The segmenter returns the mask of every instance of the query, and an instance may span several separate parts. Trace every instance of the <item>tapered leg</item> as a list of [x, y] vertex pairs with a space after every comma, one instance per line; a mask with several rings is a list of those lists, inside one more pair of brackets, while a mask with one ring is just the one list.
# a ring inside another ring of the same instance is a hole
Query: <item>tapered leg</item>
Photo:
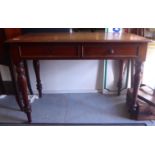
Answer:
[[142, 61], [138, 60], [136, 60], [135, 65], [135, 73], [134, 82], [133, 93], [133, 97], [132, 110], [136, 112], [138, 110], [137, 107], [137, 101], [138, 91], [140, 84], [142, 76], [142, 71], [143, 65]]
[[0, 88], [1, 94], [5, 94], [6, 93], [4, 84], [2, 79], [1, 72], [0, 74]]
[[23, 107], [22, 100], [18, 85], [16, 79], [16, 77], [14, 67], [12, 63], [10, 63], [9, 68], [11, 75], [12, 82], [15, 93], [16, 100], [18, 105], [19, 106], [21, 111], [23, 111]]
[[117, 95], [118, 93], [118, 97], [119, 96], [121, 92], [123, 79], [124, 75], [125, 64], [125, 60], [120, 60], [119, 63], [119, 68], [120, 70], [119, 75], [119, 79], [117, 84], [118, 88]]
[[25, 73], [27, 80], [28, 88], [31, 95], [33, 95], [33, 92], [31, 86], [29, 74], [27, 63], [27, 61], [25, 60], [22, 62], [24, 63]]
[[42, 97], [42, 86], [40, 78], [40, 65], [39, 60], [33, 60], [33, 64], [36, 77], [37, 84], [36, 85], [37, 89], [39, 93], [39, 97]]
[[23, 101], [24, 105], [24, 110], [27, 115], [28, 121], [30, 122], [32, 121], [31, 114], [31, 106], [28, 99], [28, 89], [27, 80], [25, 74], [24, 66], [22, 62], [21, 62], [17, 64], [16, 63], [17, 75], [18, 73], [17, 77], [20, 85]]

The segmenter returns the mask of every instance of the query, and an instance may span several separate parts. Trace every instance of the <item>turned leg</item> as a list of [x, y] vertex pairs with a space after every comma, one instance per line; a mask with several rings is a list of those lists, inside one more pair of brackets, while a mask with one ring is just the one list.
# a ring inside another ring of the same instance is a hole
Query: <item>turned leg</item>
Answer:
[[25, 60], [22, 62], [24, 63], [25, 73], [27, 80], [28, 88], [31, 95], [33, 95], [33, 92], [31, 86], [29, 74], [27, 63], [27, 61]]
[[18, 76], [17, 74], [17, 76], [20, 86], [23, 100], [24, 106], [24, 110], [27, 115], [28, 121], [30, 122], [32, 121], [31, 114], [31, 106], [28, 99], [28, 91], [27, 87], [28, 89], [27, 80], [25, 74], [24, 66], [22, 62], [18, 63], [16, 66]]
[[39, 60], [33, 60], [33, 64], [36, 77], [37, 84], [36, 85], [37, 89], [39, 93], [39, 97], [42, 97], [42, 86], [40, 78], [40, 65]]
[[11, 63], [9, 66], [9, 68], [11, 76], [13, 86], [15, 93], [16, 100], [19, 107], [22, 112], [23, 110], [22, 100], [18, 85], [16, 80], [16, 76], [13, 64]]
[[134, 81], [133, 94], [133, 98], [132, 109], [133, 111], [137, 111], [138, 110], [137, 107], [138, 109], [137, 104], [137, 100], [138, 92], [141, 80], [142, 74], [142, 69], [143, 65], [142, 61], [138, 60], [136, 60], [135, 65], [135, 74]]
[[2, 79], [1, 72], [0, 74], [0, 88], [1, 94], [5, 94], [6, 93], [4, 84]]
[[124, 75], [125, 64], [125, 60], [120, 60], [119, 63], [119, 68], [120, 70], [119, 75], [119, 79], [117, 84], [118, 90], [117, 92], [118, 96], [119, 96], [121, 92], [123, 79]]

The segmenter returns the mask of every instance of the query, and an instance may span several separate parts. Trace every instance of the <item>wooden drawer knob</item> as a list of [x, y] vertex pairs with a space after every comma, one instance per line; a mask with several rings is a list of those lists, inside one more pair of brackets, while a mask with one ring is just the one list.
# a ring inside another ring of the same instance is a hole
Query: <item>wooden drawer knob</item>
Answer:
[[109, 54], [114, 54], [116, 52], [112, 49], [110, 49], [109, 52]]

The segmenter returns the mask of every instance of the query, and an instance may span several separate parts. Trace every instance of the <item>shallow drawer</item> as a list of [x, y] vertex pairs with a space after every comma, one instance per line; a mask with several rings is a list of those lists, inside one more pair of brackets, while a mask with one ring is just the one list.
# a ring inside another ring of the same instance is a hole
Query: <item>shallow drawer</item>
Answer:
[[89, 57], [91, 58], [96, 57], [96, 58], [113, 57], [119, 56], [120, 57], [134, 57], [138, 55], [138, 47], [136, 46], [119, 45], [109, 45], [111, 46], [103, 45], [84, 45], [83, 47], [83, 51], [82, 56], [88, 58], [86, 57], [90, 58]]
[[61, 58], [59, 59], [68, 58], [75, 58], [79, 57], [79, 53], [78, 48], [77, 46], [68, 46], [64, 45], [58, 46], [60, 45], [54, 46], [56, 45], [52, 46], [36, 45], [29, 46], [31, 45], [26, 45], [24, 46], [20, 46], [20, 51], [19, 49], [20, 55], [20, 57], [25, 58]]

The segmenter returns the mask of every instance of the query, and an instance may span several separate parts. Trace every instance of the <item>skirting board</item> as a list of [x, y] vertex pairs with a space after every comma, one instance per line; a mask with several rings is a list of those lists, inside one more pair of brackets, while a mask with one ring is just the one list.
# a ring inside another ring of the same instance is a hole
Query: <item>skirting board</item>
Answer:
[[[117, 92], [110, 92], [104, 89], [103, 92], [101, 89], [95, 90], [85, 89], [81, 89], [77, 90], [79, 89], [73, 90], [74, 89], [70, 90], [43, 90], [45, 89], [42, 90], [43, 94], [56, 94], [71, 93], [99, 93], [113, 95], [113, 94], [117, 94]], [[14, 94], [13, 87], [12, 88], [12, 83], [9, 81], [4, 81], [4, 83], [6, 90], [6, 94]], [[38, 94], [38, 92], [35, 88], [35, 90], [33, 90], [34, 94]], [[120, 93], [122, 94], [126, 94], [126, 90], [124, 90]]]
[[[79, 89], [75, 90], [71, 89], [73, 90], [43, 90], [45, 89], [42, 90], [43, 94], [55, 94], [70, 93], [95, 93], [102, 92], [102, 90], [94, 90], [85, 89], [77, 90]], [[14, 90], [12, 84], [12, 82], [10, 81], [4, 81], [4, 86], [6, 90], [6, 94], [10, 95], [8, 94], [14, 94]], [[34, 94], [38, 94], [38, 92], [35, 88], [35, 90], [33, 90]]]
[[[117, 95], [117, 91], [114, 92], [106, 90], [105, 88], [102, 92], [102, 94], [115, 95]], [[121, 91], [121, 95], [125, 95], [127, 93], [127, 89], [125, 89]]]
[[[101, 90], [42, 90], [42, 93], [45, 94], [58, 94], [71, 93], [99, 93], [103, 91]], [[35, 94], [39, 94], [38, 93], [35, 89], [34, 92]]]
[[[42, 93], [45, 94], [57, 94], [72, 93], [100, 93], [110, 95], [117, 95], [117, 92], [110, 92], [106, 90], [102, 91], [101, 89], [97, 90], [86, 90], [82, 89], [84, 90], [43, 90]], [[126, 88], [125, 90], [123, 90], [121, 91], [121, 95], [125, 95], [127, 92]], [[37, 94], [39, 93], [35, 90], [33, 90], [35, 94]]]

